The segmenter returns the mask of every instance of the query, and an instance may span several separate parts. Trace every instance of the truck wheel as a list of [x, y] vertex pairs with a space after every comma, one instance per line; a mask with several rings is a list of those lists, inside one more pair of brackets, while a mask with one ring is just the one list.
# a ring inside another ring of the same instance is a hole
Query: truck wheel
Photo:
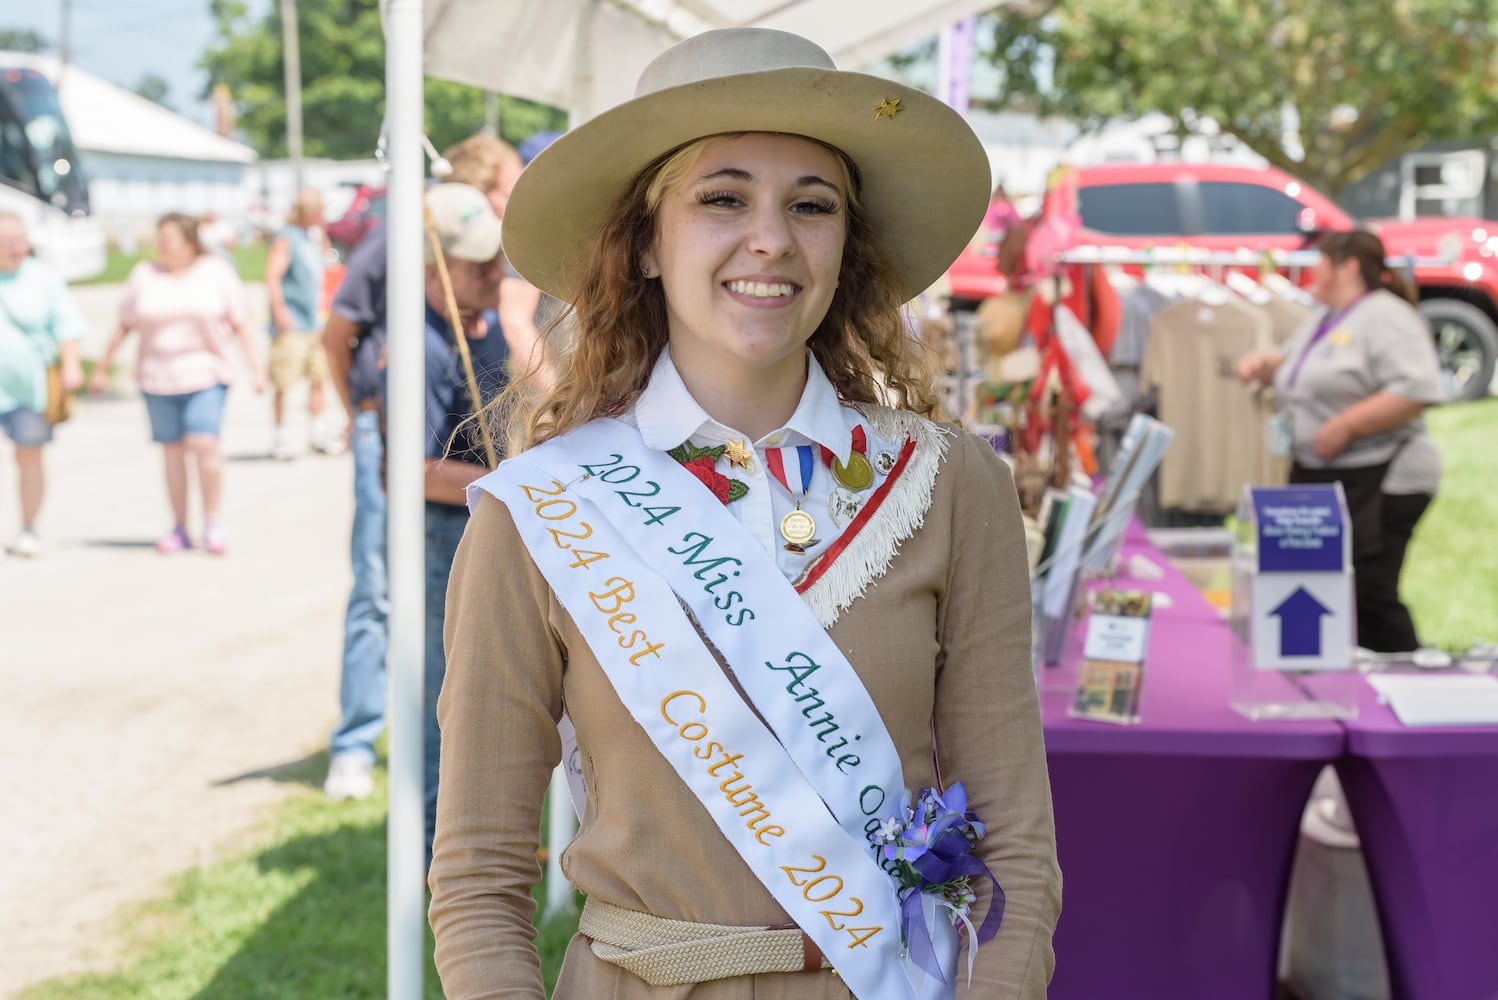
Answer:
[[1430, 324], [1438, 354], [1448, 401], [1460, 401], [1484, 398], [1488, 393], [1498, 357], [1498, 327], [1488, 315], [1472, 304], [1454, 299], [1435, 298], [1422, 301], [1418, 308]]

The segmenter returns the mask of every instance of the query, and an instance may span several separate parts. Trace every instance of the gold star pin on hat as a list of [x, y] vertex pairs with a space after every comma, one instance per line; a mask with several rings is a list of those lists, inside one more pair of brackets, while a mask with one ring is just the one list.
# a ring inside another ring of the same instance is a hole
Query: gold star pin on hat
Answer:
[[891, 99], [885, 98], [873, 109], [875, 113], [874, 120], [879, 120], [885, 118], [894, 119], [897, 114], [904, 109], [901, 105], [903, 100], [899, 98]]

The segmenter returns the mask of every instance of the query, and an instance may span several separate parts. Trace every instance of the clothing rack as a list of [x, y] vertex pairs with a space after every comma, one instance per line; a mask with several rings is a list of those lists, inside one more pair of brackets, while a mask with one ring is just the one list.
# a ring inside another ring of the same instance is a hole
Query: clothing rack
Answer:
[[[1318, 249], [1289, 250], [1267, 249], [1210, 250], [1187, 247], [1169, 247], [1142, 249], [1098, 245], [1077, 247], [1055, 254], [1055, 261], [1060, 264], [1125, 265], [1173, 265], [1203, 267], [1259, 267], [1270, 263], [1277, 269], [1300, 269], [1312, 266], [1322, 258]], [[1417, 268], [1450, 266], [1456, 258], [1448, 257], [1425, 257], [1406, 254], [1388, 256], [1385, 262], [1387, 267], [1411, 270]]]

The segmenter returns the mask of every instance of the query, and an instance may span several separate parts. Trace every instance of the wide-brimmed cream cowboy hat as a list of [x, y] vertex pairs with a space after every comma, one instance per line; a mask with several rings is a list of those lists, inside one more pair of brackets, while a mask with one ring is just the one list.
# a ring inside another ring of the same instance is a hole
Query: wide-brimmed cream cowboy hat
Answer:
[[633, 99], [603, 113], [553, 142], [523, 171], [509, 199], [503, 222], [505, 251], [514, 267], [535, 286], [559, 299], [570, 300], [596, 236], [637, 174], [660, 156], [692, 140], [715, 134], [764, 131], [810, 137], [840, 150], [854, 162], [862, 179], [861, 202], [908, 298], [921, 293], [950, 266], [982, 222], [991, 189], [988, 159], [977, 137], [958, 113], [925, 93], [879, 77], [837, 70], [830, 56], [813, 42], [787, 32], [733, 27], [695, 35], [658, 56], [642, 73]]

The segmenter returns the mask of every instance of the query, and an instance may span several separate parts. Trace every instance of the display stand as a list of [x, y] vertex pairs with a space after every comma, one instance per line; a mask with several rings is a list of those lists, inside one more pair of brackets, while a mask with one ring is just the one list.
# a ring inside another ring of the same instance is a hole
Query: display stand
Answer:
[[[1248, 719], [1349, 719], [1357, 716], [1358, 686], [1354, 652], [1354, 600], [1351, 555], [1352, 530], [1340, 483], [1273, 488], [1247, 487], [1244, 492], [1232, 559], [1232, 606], [1229, 620], [1233, 633], [1230, 700], [1233, 708]], [[1313, 690], [1304, 680], [1312, 674], [1318, 678]]]
[[1097, 499], [1091, 491], [1081, 486], [1074, 486], [1057, 501], [1060, 509], [1046, 519], [1054, 521], [1043, 562], [1047, 567], [1036, 583], [1034, 599], [1039, 615], [1040, 662], [1046, 666], [1038, 672], [1037, 679], [1042, 690], [1055, 689], [1075, 690], [1078, 658], [1064, 656], [1069, 640], [1074, 640], [1073, 632], [1079, 598], [1083, 589], [1082, 558]]

